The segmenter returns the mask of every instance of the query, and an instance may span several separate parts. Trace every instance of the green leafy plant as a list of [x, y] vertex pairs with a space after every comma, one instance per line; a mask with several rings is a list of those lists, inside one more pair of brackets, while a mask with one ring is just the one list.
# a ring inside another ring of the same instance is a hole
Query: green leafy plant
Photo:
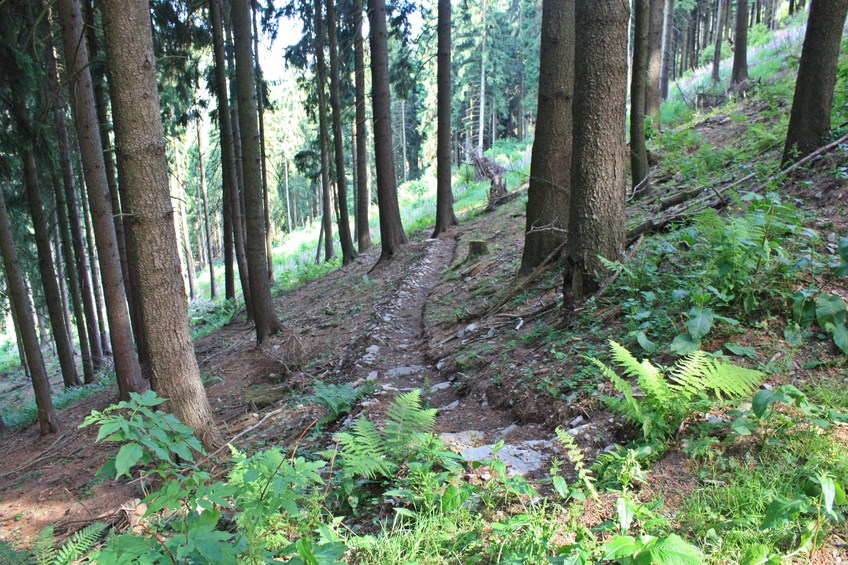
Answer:
[[[622, 415], [626, 420], [639, 425], [646, 440], [663, 440], [676, 432], [684, 419], [696, 411], [708, 408], [711, 404], [710, 395], [717, 398], [737, 398], [750, 394], [763, 378], [762, 373], [713, 359], [700, 351], [689, 354], [665, 374], [647, 360], [639, 361], [621, 345], [611, 340], [610, 344], [613, 359], [623, 372], [625, 379], [619, 376], [614, 370], [595, 358], [590, 359], [612, 383], [621, 396], [617, 397], [606, 396], [602, 399], [610, 409]], [[643, 396], [637, 397], [634, 393], [634, 385], [625, 378], [634, 378]]]
[[55, 529], [52, 525], [45, 528], [40, 532], [33, 548], [35, 562], [41, 565], [69, 565], [76, 563], [85, 558], [107, 529], [107, 524], [96, 522], [86, 526], [72, 535], [61, 547], [56, 547]]

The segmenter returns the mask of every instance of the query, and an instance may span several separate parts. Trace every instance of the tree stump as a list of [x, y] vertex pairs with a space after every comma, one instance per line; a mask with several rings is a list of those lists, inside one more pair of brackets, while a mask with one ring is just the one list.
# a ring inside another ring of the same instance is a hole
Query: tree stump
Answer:
[[469, 247], [468, 254], [467, 258], [469, 261], [481, 256], [488, 254], [489, 250], [486, 242], [479, 240], [473, 240], [469, 242]]

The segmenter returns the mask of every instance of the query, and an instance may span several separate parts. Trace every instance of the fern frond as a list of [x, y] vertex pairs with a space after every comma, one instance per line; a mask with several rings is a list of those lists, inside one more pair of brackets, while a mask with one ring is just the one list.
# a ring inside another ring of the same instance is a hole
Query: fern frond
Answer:
[[695, 396], [703, 396], [707, 391], [704, 385], [704, 372], [707, 361], [707, 356], [705, 352], [698, 350], [687, 355], [676, 363], [674, 368], [670, 372], [671, 385], [674, 390], [688, 398]]
[[57, 555], [55, 531], [53, 525], [48, 525], [39, 532], [32, 549], [35, 560], [39, 565], [52, 565]]
[[554, 431], [563, 446], [567, 457], [573, 464], [577, 477], [583, 484], [593, 498], [597, 498], [598, 494], [594, 484], [595, 479], [592, 474], [591, 470], [586, 468], [584, 461], [584, 455], [573, 437], [565, 431], [558, 427]]
[[380, 433], [370, 421], [364, 418], [359, 418], [354, 424], [351, 432], [344, 432], [340, 434], [339, 439], [342, 457], [342, 466], [345, 476], [349, 477], [362, 476], [373, 479], [379, 476], [387, 477], [391, 475], [395, 466], [387, 457], [385, 443]]
[[661, 405], [665, 406], [672, 402], [673, 394], [657, 368], [652, 365], [647, 359], [640, 362], [625, 348], [615, 341], [609, 340], [613, 358], [622, 369], [625, 375], [635, 379], [639, 386], [646, 395], [654, 399]]
[[416, 389], [396, 397], [389, 406], [386, 413], [387, 421], [384, 434], [390, 453], [395, 456], [402, 456], [414, 438], [414, 434], [424, 434], [432, 432], [435, 424], [436, 410], [423, 408], [421, 402], [420, 391]]
[[58, 552], [53, 562], [53, 565], [70, 565], [84, 557], [92, 548], [102, 535], [107, 528], [107, 524], [96, 522], [89, 525], [73, 534], [73, 535], [63, 546]]
[[615, 389], [623, 395], [623, 399], [611, 397], [604, 397], [603, 400], [612, 410], [621, 414], [632, 421], [637, 422], [641, 421], [641, 410], [639, 404], [635, 401], [631, 384], [620, 377], [610, 368], [602, 362], [597, 359], [589, 357], [589, 360], [599, 368], [604, 376], [610, 379]]
[[710, 393], [717, 398], [737, 398], [750, 395], [763, 379], [765, 375], [758, 371], [737, 366], [721, 361], [708, 358], [704, 352], [698, 350], [688, 355], [675, 366], [671, 373], [670, 377], [674, 382], [674, 388], [688, 397]]

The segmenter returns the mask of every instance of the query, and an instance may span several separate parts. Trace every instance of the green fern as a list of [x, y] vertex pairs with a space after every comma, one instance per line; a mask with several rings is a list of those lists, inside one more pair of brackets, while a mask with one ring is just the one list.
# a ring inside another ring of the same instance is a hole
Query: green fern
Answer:
[[640, 362], [625, 348], [614, 341], [610, 341], [612, 357], [627, 378], [634, 380], [643, 396], [638, 399], [634, 393], [634, 385], [599, 360], [589, 358], [611, 382], [622, 397], [608, 397], [601, 398], [609, 409], [621, 415], [629, 422], [641, 426], [644, 439], [664, 439], [675, 433], [682, 422], [694, 412], [708, 404], [710, 396], [720, 399], [737, 398], [751, 394], [763, 379], [763, 373], [709, 358], [703, 351], [697, 351], [683, 358], [666, 374], [646, 360]]
[[365, 392], [365, 387], [356, 388], [350, 383], [346, 383], [341, 385], [333, 384], [326, 384], [321, 381], [316, 381], [313, 387], [313, 393], [306, 399], [326, 408], [329, 413], [320, 421], [323, 424], [337, 420], [341, 416], [348, 413], [357, 401]]
[[584, 455], [573, 437], [565, 431], [558, 427], [554, 430], [558, 438], [563, 445], [567, 457], [572, 463], [574, 467], [575, 473], [588, 492], [593, 498], [597, 498], [598, 494], [594, 484], [595, 480], [590, 470], [586, 468], [584, 461]]
[[383, 431], [378, 430], [373, 423], [364, 418], [359, 418], [353, 425], [350, 431], [341, 433], [339, 437], [341, 464], [345, 476], [349, 478], [363, 476], [371, 479], [391, 476], [406, 459], [414, 447], [434, 429], [436, 410], [423, 408], [421, 404], [420, 391], [415, 390], [396, 397], [386, 410], [387, 422]]
[[57, 549], [55, 531], [52, 525], [44, 528], [39, 534], [33, 547], [33, 551], [37, 563], [41, 565], [71, 565], [86, 556], [100, 538], [108, 526], [103, 523], [95, 522], [74, 533], [61, 548]]

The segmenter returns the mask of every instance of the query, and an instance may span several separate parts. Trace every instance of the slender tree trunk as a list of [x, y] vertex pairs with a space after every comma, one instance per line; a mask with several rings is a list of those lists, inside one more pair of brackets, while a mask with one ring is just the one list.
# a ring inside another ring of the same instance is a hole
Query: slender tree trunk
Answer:
[[565, 270], [565, 289], [570, 289], [569, 303], [579, 303], [597, 288], [606, 270], [598, 257], [614, 261], [620, 259], [623, 253], [626, 185], [624, 145], [624, 130], [626, 95], [626, 55], [628, 6], [626, 0], [612, 0], [608, 2], [577, 2], [576, 10], [575, 85], [573, 109], [572, 196], [569, 249]]
[[204, 163], [202, 138], [199, 118], [197, 122], [197, 130], [198, 158], [200, 181], [200, 186], [203, 215], [203, 220], [205, 228], [205, 236], [206, 250], [210, 281], [210, 297], [213, 301], [216, 297], [216, 287], [214, 267], [214, 259], [208, 202], [207, 189], [207, 182]]
[[646, 115], [652, 118], [656, 130], [659, 130], [660, 113], [660, 88], [662, 65], [662, 51], [664, 24], [664, 5], [666, 0], [650, 0], [649, 30], [648, 41], [647, 84], [646, 88], [645, 111]]
[[[54, 259], [59, 287], [59, 292], [61, 300], [61, 306], [65, 328], [65, 332], [69, 339], [72, 356], [76, 356], [77, 352], [74, 346], [73, 339], [72, 316], [70, 306], [67, 267], [63, 260], [61, 248], [61, 238], [59, 230], [58, 212], [54, 206], [51, 216], [50, 224], [52, 227], [51, 232], [52, 246], [51, 253]], [[53, 171], [51, 169], [51, 183], [58, 180]], [[82, 381], [78, 380], [78, 384], [82, 384]]]
[[719, 5], [717, 17], [718, 21], [718, 27], [716, 35], [714, 54], [712, 72], [712, 81], [718, 83], [720, 80], [721, 45], [722, 47], [723, 35], [724, 18], [722, 10], [727, 10], [727, 4], [723, 0], [719, 0]]
[[319, 134], [321, 168], [322, 206], [323, 215], [322, 222], [325, 236], [324, 243], [324, 260], [329, 261], [335, 257], [332, 232], [332, 214], [333, 208], [329, 169], [330, 165], [327, 120], [327, 106], [325, 90], [326, 76], [326, 67], [324, 53], [323, 13], [322, 0], [314, 0], [313, 6], [314, 26], [314, 49], [316, 56], [316, 85], [318, 100]]
[[49, 382], [40, 347], [36, 330], [32, 320], [33, 307], [25, 285], [17, 255], [10, 222], [2, 191], [0, 189], [0, 252], [3, 258], [4, 269], [9, 297], [14, 306], [16, 327], [20, 337], [33, 386], [38, 414], [38, 420], [41, 436], [59, 432], [59, 420], [51, 399]]
[[400, 216], [397, 194], [394, 157], [392, 149], [391, 99], [389, 88], [388, 59], [388, 39], [385, 0], [371, 0], [369, 8], [372, 84], [372, 97], [374, 128], [374, 139], [380, 221], [382, 253], [378, 263], [391, 259], [407, 241]]
[[218, 104], [218, 116], [221, 129], [220, 140], [224, 197], [229, 204], [228, 210], [232, 227], [234, 249], [243, 296], [249, 320], [253, 319], [248, 270], [244, 242], [238, 180], [239, 172], [236, 159], [236, 140], [228, 96], [226, 64], [225, 59], [223, 19], [219, 0], [210, 0], [210, 15], [213, 31], [213, 43], [215, 60], [216, 92]]
[[91, 273], [92, 287], [97, 315], [98, 328], [102, 351], [108, 357], [111, 353], [109, 334], [107, 328], [108, 319], [102, 289], [102, 279], [98, 262], [98, 256], [95, 250], [95, 238], [89, 206], [88, 187], [81, 175], [79, 184], [81, 191], [82, 213], [84, 222], [86, 247]]
[[634, 29], [633, 66], [631, 88], [630, 134], [632, 187], [641, 194], [649, 192], [650, 186], [648, 177], [649, 173], [646, 144], [645, 121], [645, 104], [648, 74], [648, 47], [650, 15], [650, 0], [635, 0]]
[[[10, 297], [9, 303], [11, 318], [11, 322], [14, 327], [15, 335], [15, 340], [22, 369], [25, 376], [29, 379], [31, 379], [31, 375], [27, 358], [26, 352], [24, 348], [24, 342], [18, 322], [17, 314], [14, 302]], [[48, 394], [49, 392], [49, 381], [48, 383]]]
[[783, 165], [808, 154], [818, 148], [830, 134], [831, 117], [842, 35], [848, 9], [848, 0], [812, 0], [807, 25], [782, 161]]
[[261, 156], [262, 189], [263, 193], [265, 230], [266, 252], [268, 260], [268, 276], [270, 281], [274, 282], [273, 255], [273, 228], [270, 218], [270, 205], [268, 185], [264, 109], [265, 104], [262, 71], [259, 61], [259, 39], [260, 29], [257, 21], [258, 9], [257, 0], [252, 0], [253, 45], [256, 87], [257, 92], [256, 96], [258, 112], [259, 137]]
[[369, 222], [370, 194], [368, 180], [367, 138], [366, 125], [365, 74], [364, 51], [362, 32], [362, 15], [363, 9], [362, 0], [354, 0], [353, 14], [354, 30], [354, 80], [355, 84], [356, 156], [356, 203], [358, 251], [364, 253], [371, 245]]
[[451, 70], [451, 0], [438, 0], [437, 45], [437, 188], [436, 223], [432, 237], [436, 238], [451, 226], [458, 224], [453, 208], [453, 199], [451, 183], [451, 108], [452, 87]]
[[294, 228], [292, 211], [290, 190], [289, 185], [289, 172], [288, 159], [284, 159], [284, 183], [286, 204], [287, 220], [287, 229], [288, 233], [292, 232]]
[[747, 0], [737, 0], [737, 8], [735, 33], [734, 58], [730, 84], [732, 88], [748, 80], [747, 52], [748, 13], [747, 4]]
[[255, 79], [252, 59], [250, 13], [249, 0], [234, 0], [232, 4], [232, 25], [234, 34], [239, 123], [242, 141], [247, 238], [246, 242], [250, 292], [258, 344], [262, 343], [269, 337], [283, 328], [275, 313], [267, 271], [268, 265], [265, 243], [264, 203], [261, 181], [261, 155], [255, 94]]
[[143, 0], [103, 0], [103, 13], [107, 52], [113, 82], [112, 95], [115, 112], [115, 128], [119, 159], [125, 172], [128, 219], [134, 224], [135, 259], [139, 262], [138, 298], [142, 309], [143, 332], [150, 349], [150, 370], [151, 384], [158, 394], [168, 399], [168, 410], [189, 426], [207, 447], [217, 446], [222, 441], [216, 427], [201, 379], [191, 339], [184, 291], [180, 274], [176, 237], [173, 227], [173, 214], [168, 185], [168, 171], [159, 100], [148, 3]]
[[[75, 363], [70, 335], [66, 331], [66, 325], [63, 313], [60, 291], [54, 268], [50, 246], [50, 239], [39, 187], [37, 167], [34, 154], [31, 149], [25, 151], [23, 157], [24, 183], [26, 188], [27, 198], [34, 229], [40, 274], [49, 316], [53, 339], [56, 344], [63, 380], [65, 387], [73, 387], [81, 384]], [[17, 98], [22, 103], [24, 98]]]
[[190, 240], [188, 226], [186, 204], [186, 195], [183, 186], [183, 181], [181, 171], [181, 160], [179, 156], [175, 156], [176, 170], [176, 183], [178, 194], [180, 225], [180, 232], [182, 239], [182, 243], [187, 269], [190, 297], [193, 301], [197, 295], [195, 275], [195, 265]]
[[405, 111], [406, 103], [404, 99], [399, 99], [400, 111], [400, 123], [401, 129], [400, 134], [401, 140], [402, 174], [403, 182], [407, 182], [409, 179], [409, 173], [407, 151], [407, 141], [406, 128], [407, 128]]
[[332, 111], [332, 122], [334, 142], [335, 170], [339, 212], [338, 219], [339, 233], [344, 265], [352, 262], [356, 256], [356, 251], [352, 240], [349, 215], [347, 185], [344, 162], [344, 140], [342, 128], [341, 87], [335, 13], [334, 0], [326, 0], [328, 37], [330, 61], [330, 99]]
[[561, 248], [567, 237], [571, 194], [572, 116], [572, 104], [574, 89], [574, 0], [543, 0], [538, 107], [538, 120], [532, 152], [524, 247], [519, 274], [526, 275], [542, 264], [550, 254]]
[[[660, 98], [665, 101], [668, 97], [668, 93], [671, 70], [674, 65], [674, 52], [673, 45], [675, 0], [665, 0], [663, 27], [663, 33], [661, 51], [661, 62], [662, 64], [660, 76]], [[659, 119], [657, 121], [659, 126]]]
[[479, 123], [478, 146], [478, 152], [482, 157], [484, 148], [485, 112], [486, 82], [486, 65], [487, 59], [486, 55], [487, 43], [487, 0], [481, 0], [482, 21], [481, 58], [480, 86], [479, 95]]
[[120, 260], [114, 227], [103, 158], [103, 150], [98, 133], [98, 124], [89, 66], [88, 51], [82, 36], [83, 21], [78, 0], [57, 0], [68, 69], [69, 84], [75, 121], [94, 220], [94, 227], [97, 239], [102, 277], [107, 291], [106, 298], [115, 366], [121, 399], [129, 399], [129, 392], [145, 390], [146, 386], [141, 376], [140, 368], [134, 347], [125, 291], [120, 268]]

